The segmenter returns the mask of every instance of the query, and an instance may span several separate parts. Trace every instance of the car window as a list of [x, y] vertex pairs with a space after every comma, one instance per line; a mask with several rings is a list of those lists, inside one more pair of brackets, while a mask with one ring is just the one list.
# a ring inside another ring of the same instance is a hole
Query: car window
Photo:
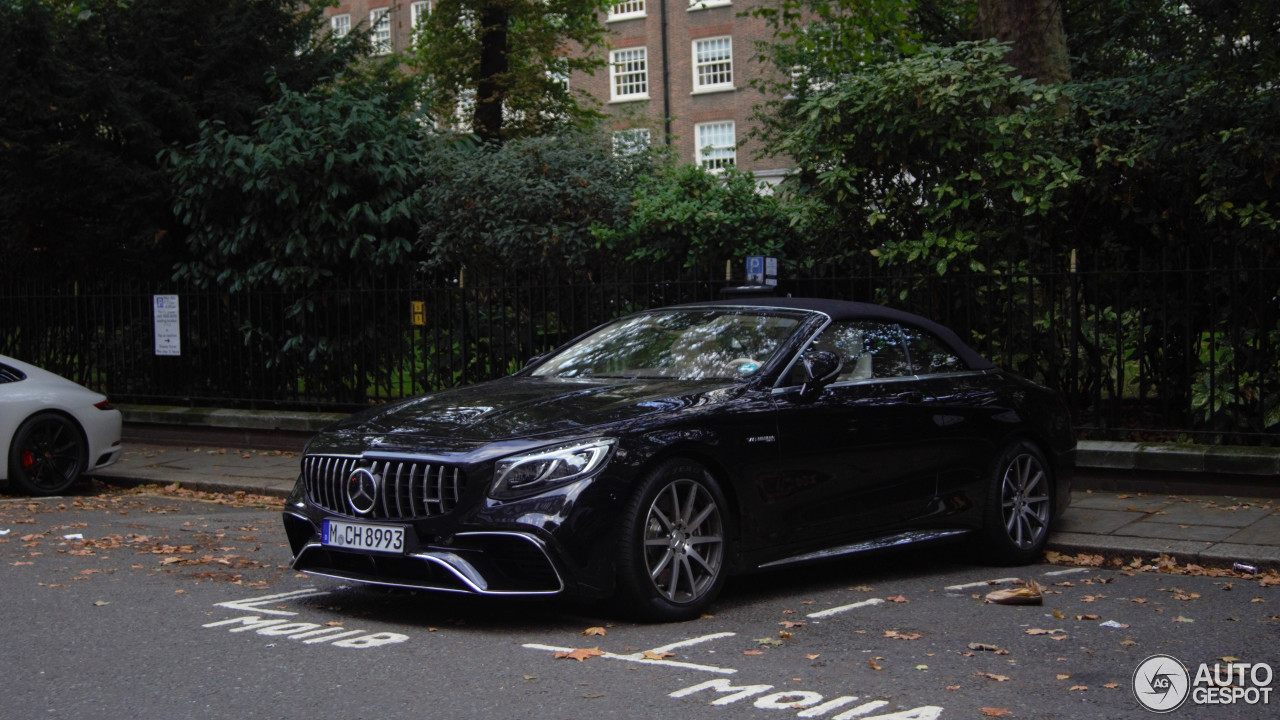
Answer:
[[696, 380], [705, 379], [737, 379], [752, 375], [767, 364], [799, 326], [804, 313], [753, 312], [718, 309], [687, 309], [649, 313], [628, 317], [602, 328], [562, 350], [532, 371], [533, 376], [576, 377], [618, 377], [631, 378], [654, 377]]
[[[852, 382], [911, 376], [911, 370], [901, 332], [897, 324], [862, 320], [850, 321], [838, 321], [831, 324], [815, 339], [810, 348], [833, 352], [843, 359], [843, 368], [836, 382]], [[805, 381], [803, 370], [795, 366], [785, 385], [798, 385]]]
[[921, 375], [960, 372], [968, 369], [967, 365], [954, 353], [950, 347], [935, 335], [927, 331], [904, 325], [901, 330], [906, 338], [910, 359], [916, 374]]

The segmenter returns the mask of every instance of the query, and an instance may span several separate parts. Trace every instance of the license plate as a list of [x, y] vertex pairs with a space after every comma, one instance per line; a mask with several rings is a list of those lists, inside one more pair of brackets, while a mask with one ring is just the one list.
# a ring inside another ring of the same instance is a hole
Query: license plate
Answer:
[[326, 546], [378, 552], [403, 553], [404, 549], [404, 531], [402, 527], [324, 520], [322, 527], [322, 544]]

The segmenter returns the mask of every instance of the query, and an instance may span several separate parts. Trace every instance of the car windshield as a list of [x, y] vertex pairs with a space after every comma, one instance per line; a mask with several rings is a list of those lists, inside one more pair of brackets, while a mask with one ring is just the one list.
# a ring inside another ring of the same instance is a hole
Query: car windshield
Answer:
[[572, 378], [667, 378], [689, 380], [738, 379], [750, 376], [766, 366], [804, 319], [805, 314], [716, 308], [655, 311], [623, 318], [596, 331], [556, 354], [535, 369], [531, 375]]

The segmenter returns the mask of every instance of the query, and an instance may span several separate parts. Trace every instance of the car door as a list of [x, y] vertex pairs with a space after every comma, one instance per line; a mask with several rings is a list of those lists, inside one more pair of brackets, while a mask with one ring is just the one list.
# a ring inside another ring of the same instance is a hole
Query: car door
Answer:
[[842, 374], [816, 397], [803, 397], [797, 388], [803, 378], [795, 371], [773, 392], [778, 411], [778, 456], [776, 464], [756, 475], [762, 540], [796, 551], [875, 534], [901, 524], [926, 512], [936, 488], [930, 444], [934, 427], [922, 408], [923, 396], [911, 371], [903, 335], [895, 323], [860, 320], [832, 322], [810, 347], [837, 353], [844, 361]]

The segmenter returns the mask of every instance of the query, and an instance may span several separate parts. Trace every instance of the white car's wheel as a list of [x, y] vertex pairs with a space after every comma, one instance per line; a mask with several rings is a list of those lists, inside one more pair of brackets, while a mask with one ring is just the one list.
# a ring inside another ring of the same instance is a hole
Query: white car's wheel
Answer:
[[73, 485], [85, 468], [87, 459], [87, 447], [79, 427], [71, 419], [56, 413], [40, 413], [29, 418], [20, 425], [11, 443], [8, 461], [10, 479], [21, 491], [35, 495], [53, 495], [63, 492]]

